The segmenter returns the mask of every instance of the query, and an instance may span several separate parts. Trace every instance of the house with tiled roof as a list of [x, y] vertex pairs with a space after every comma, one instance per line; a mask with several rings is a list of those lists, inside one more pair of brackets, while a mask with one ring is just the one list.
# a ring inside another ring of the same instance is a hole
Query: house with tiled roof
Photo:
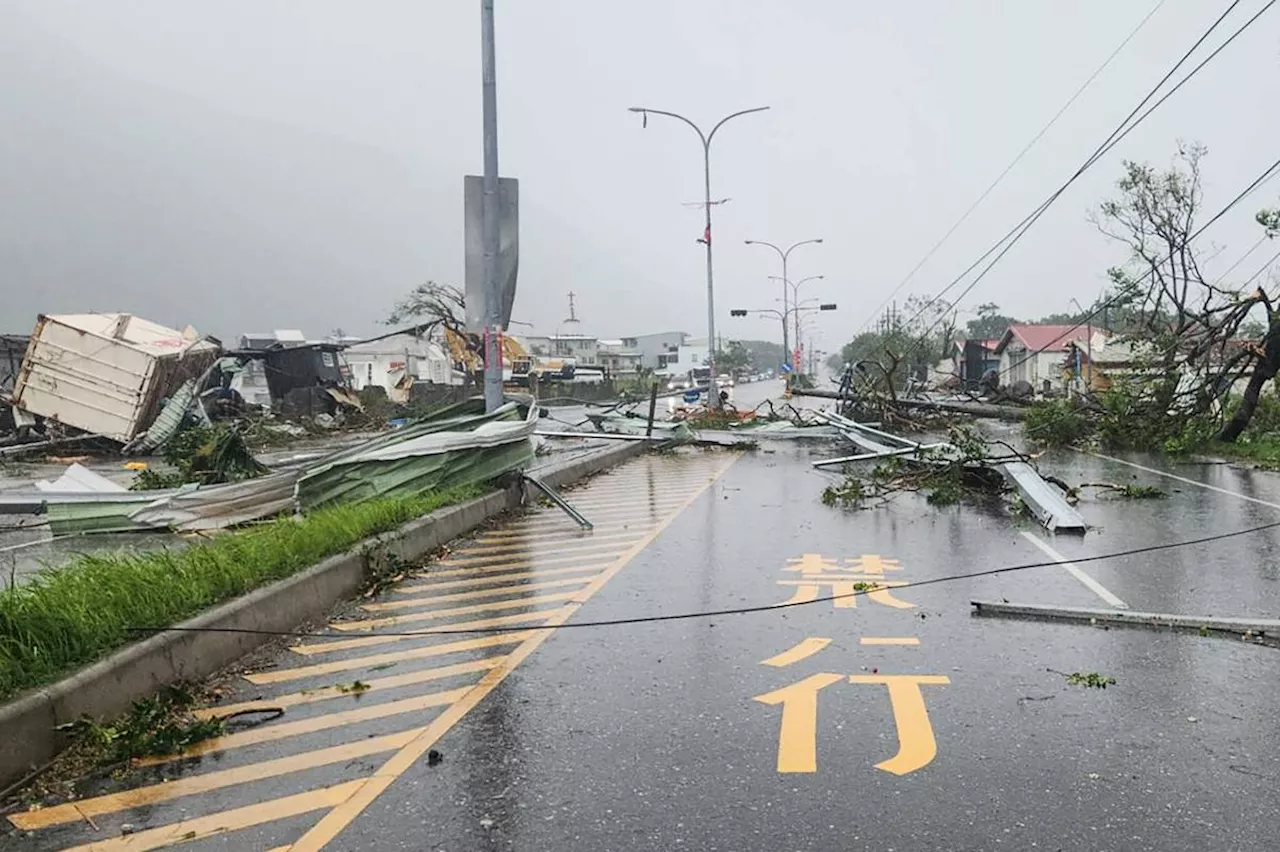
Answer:
[[1045, 325], [1017, 324], [1009, 327], [996, 346], [994, 354], [998, 357], [1001, 385], [1007, 385], [1019, 381], [1028, 381], [1038, 392], [1046, 380], [1055, 385], [1060, 384], [1067, 356], [1078, 349], [1088, 350], [1090, 338], [1100, 329], [1087, 325]]

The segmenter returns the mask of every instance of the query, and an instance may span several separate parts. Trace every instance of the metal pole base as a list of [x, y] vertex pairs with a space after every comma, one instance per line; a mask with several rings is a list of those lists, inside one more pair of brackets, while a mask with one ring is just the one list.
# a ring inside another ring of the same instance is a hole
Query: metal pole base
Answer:
[[593, 524], [589, 521], [550, 486], [538, 479], [526, 473], [522, 475], [522, 480], [533, 485], [582, 528], [588, 530], [593, 530]]

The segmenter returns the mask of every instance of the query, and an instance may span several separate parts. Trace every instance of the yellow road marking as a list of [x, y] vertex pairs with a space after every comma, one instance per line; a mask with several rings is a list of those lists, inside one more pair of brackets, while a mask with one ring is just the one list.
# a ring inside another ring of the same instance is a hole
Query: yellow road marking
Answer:
[[446, 666], [420, 670], [361, 682], [362, 688], [354, 691], [349, 684], [332, 686], [275, 696], [271, 698], [204, 708], [194, 711], [193, 715], [199, 718], [224, 718], [232, 714], [249, 711], [265, 711], [275, 708], [285, 708], [345, 697], [358, 701], [367, 693], [424, 683], [457, 675], [485, 671], [505, 662], [505, 654]]
[[332, 808], [346, 801], [363, 786], [363, 780], [355, 780], [325, 788], [179, 822], [127, 835], [96, 841], [69, 849], [64, 852], [143, 852], [213, 836], [326, 808]]
[[[467, 579], [438, 582], [429, 581], [437, 574], [429, 574], [422, 577], [429, 582], [411, 584], [388, 590], [397, 594], [414, 594], [431, 590], [475, 587], [547, 576], [554, 576], [582, 572], [599, 570], [609, 565], [605, 562], [543, 570], [519, 571], [507, 573], [499, 573]], [[445, 576], [456, 576], [456, 573], [475, 575], [475, 570], [456, 571]]]
[[336, 622], [329, 626], [342, 631], [357, 631], [424, 622], [440, 618], [517, 608], [572, 599], [576, 593], [571, 591], [558, 593], [509, 599], [435, 610], [424, 611], [372, 619]]
[[590, 576], [583, 576], [519, 584], [504, 585], [492, 588], [424, 597], [406, 598], [364, 605], [360, 608], [369, 612], [383, 612], [408, 609], [427, 604], [498, 597], [552, 588], [560, 588], [583, 584], [589, 581]]
[[258, 685], [264, 685], [327, 675], [369, 667], [383, 666], [408, 661], [508, 644], [517, 644], [533, 635], [531, 630], [505, 633], [431, 645], [399, 651], [353, 657], [326, 663], [258, 672], [245, 675], [246, 680]]
[[628, 543], [640, 535], [640, 531], [624, 531], [600, 535], [586, 533], [578, 535], [567, 535], [558, 539], [528, 542], [516, 540], [477, 546], [470, 545], [453, 549], [451, 557], [468, 557], [472, 555], [493, 555], [515, 551], [535, 552], [541, 550], [551, 552], [561, 552], [566, 544], [614, 542], [619, 545]]
[[367, 647], [426, 637], [443, 631], [466, 630], [476, 630], [544, 620], [562, 611], [564, 607], [558, 608], [464, 622], [452, 623], [410, 632], [412, 635], [383, 634], [353, 639], [331, 641], [291, 647], [290, 650], [300, 654], [311, 655], [355, 648]]
[[[578, 604], [564, 607], [551, 620], [549, 627], [538, 630], [511, 653], [506, 665], [489, 671], [462, 699], [449, 707], [433, 720], [416, 739], [391, 758], [371, 777], [365, 780], [357, 791], [327, 814], [291, 847], [291, 852], [317, 852], [331, 841], [401, 775], [417, 762], [437, 741], [482, 700], [512, 671], [576, 612]], [[714, 481], [714, 476], [704, 486], [693, 491], [684, 503], [671, 512], [650, 535], [637, 542], [612, 565], [600, 574], [582, 594], [581, 600], [585, 602], [656, 538]], [[739, 456], [734, 454], [716, 470], [715, 477], [722, 475]]]
[[[606, 523], [617, 524], [637, 524], [641, 523], [652, 524], [658, 522], [663, 514], [662, 511], [646, 506], [638, 506], [630, 508], [616, 509], [605, 511], [593, 511], [589, 518], [593, 523], [602, 524]], [[568, 518], [561, 513], [559, 517], [548, 514], [547, 516], [523, 521], [513, 522], [506, 527], [513, 531], [533, 531], [553, 529], [557, 530], [578, 528]]]
[[573, 507], [589, 517], [594, 512], [621, 509], [631, 511], [645, 508], [658, 512], [663, 513], [677, 506], [683, 501], [679, 497], [649, 500], [641, 498], [621, 498], [596, 502], [590, 500], [580, 503], [574, 502]]
[[893, 645], [908, 646], [916, 646], [920, 645], [920, 640], [915, 637], [860, 637], [860, 645], [877, 646]]
[[419, 727], [398, 733], [229, 769], [167, 781], [126, 791], [78, 800], [37, 810], [10, 814], [9, 821], [17, 828], [27, 831], [47, 828], [55, 825], [85, 821], [87, 817], [100, 816], [220, 789], [260, 779], [274, 777], [336, 763], [341, 763], [401, 748], [421, 732], [423, 728]]
[[922, 768], [935, 758], [937, 751], [936, 741], [920, 687], [922, 684], [945, 685], [950, 683], [949, 677], [937, 675], [850, 675], [850, 682], [860, 684], [882, 684], [887, 686], [898, 735], [899, 749], [894, 757], [876, 764], [877, 768], [898, 775], [904, 775]]
[[594, 490], [577, 498], [569, 498], [570, 502], [576, 506], [580, 503], [585, 504], [595, 502], [601, 505], [612, 502], [635, 504], [644, 501], [649, 502], [660, 501], [678, 502], [686, 497], [691, 487], [698, 486], [664, 486], [657, 489], [642, 485], [637, 485], [602, 491]]
[[762, 661], [762, 664], [777, 667], [786, 666], [807, 658], [826, 648], [833, 641], [829, 638], [810, 637], [803, 640], [792, 648]]
[[572, 546], [564, 545], [539, 552], [531, 552], [519, 553], [523, 548], [516, 548], [516, 552], [490, 554], [472, 557], [466, 556], [467, 551], [457, 551], [463, 556], [451, 555], [439, 565], [451, 567], [493, 567], [495, 560], [510, 559], [514, 557], [523, 557], [527, 564], [533, 565], [545, 563], [562, 562], [580, 557], [600, 558], [601, 551], [618, 551], [625, 550], [627, 545], [637, 537], [631, 535], [626, 542], [601, 543], [588, 540], [583, 543], [587, 546]]
[[[568, 536], [574, 533], [578, 533], [580, 537], [589, 537], [592, 533], [581, 529], [574, 524], [566, 516], [561, 523], [570, 525], [564, 529], [554, 529], [542, 532], [519, 529], [504, 529], [489, 531], [477, 537], [476, 541], [490, 542], [497, 541], [504, 541], [517, 538], [522, 540], [539, 541]], [[623, 531], [634, 526], [629, 523], [621, 523], [612, 522], [594, 525], [594, 534]]]
[[782, 710], [776, 767], [779, 773], [814, 773], [817, 767], [816, 742], [817, 720], [817, 695], [820, 690], [844, 679], [844, 675], [829, 673], [818, 673], [786, 687], [755, 697], [758, 702], [771, 705], [782, 704]]
[[448, 705], [465, 696], [471, 686], [393, 701], [369, 705], [351, 710], [321, 715], [292, 722], [266, 725], [200, 742], [178, 754], [141, 758], [134, 763], [140, 766], [157, 765], [175, 760], [303, 735], [366, 721]]

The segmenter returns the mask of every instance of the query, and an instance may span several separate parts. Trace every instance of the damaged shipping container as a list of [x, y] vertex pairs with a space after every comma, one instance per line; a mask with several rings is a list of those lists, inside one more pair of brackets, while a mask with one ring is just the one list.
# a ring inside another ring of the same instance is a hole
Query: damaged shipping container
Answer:
[[200, 338], [192, 328], [181, 332], [126, 313], [40, 315], [14, 384], [13, 397], [15, 405], [29, 413], [125, 444], [148, 428], [158, 414], [165, 399], [189, 379], [199, 378], [221, 353], [217, 341]]

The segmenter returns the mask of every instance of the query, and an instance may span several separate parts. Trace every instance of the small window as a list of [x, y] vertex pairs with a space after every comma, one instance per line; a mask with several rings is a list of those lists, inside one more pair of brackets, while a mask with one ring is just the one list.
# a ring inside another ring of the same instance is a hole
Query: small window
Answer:
[[326, 367], [333, 367], [335, 364], [334, 354], [331, 352], [326, 351], [321, 353], [322, 364]]

